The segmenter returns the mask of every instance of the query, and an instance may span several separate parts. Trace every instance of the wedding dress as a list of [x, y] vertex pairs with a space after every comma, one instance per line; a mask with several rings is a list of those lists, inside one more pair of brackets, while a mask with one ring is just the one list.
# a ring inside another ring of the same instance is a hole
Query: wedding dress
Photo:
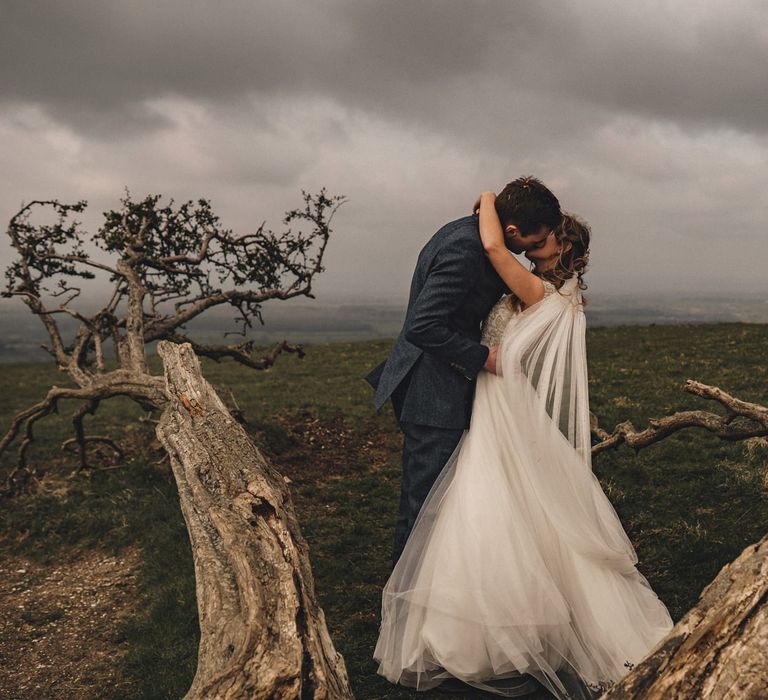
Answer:
[[484, 322], [482, 343], [498, 346], [499, 376], [481, 371], [477, 381], [471, 423], [427, 497], [400, 558], [383, 590], [381, 629], [373, 657], [379, 662], [378, 672], [391, 681], [426, 691], [451, 677], [498, 695], [513, 696], [529, 692], [519, 674], [533, 676], [557, 698], [595, 698], [645, 657], [673, 626], [667, 609], [635, 566], [638, 559], [617, 515], [592, 472], [583, 303], [574, 277], [558, 290], [545, 280], [545, 298], [519, 313], [502, 297]]

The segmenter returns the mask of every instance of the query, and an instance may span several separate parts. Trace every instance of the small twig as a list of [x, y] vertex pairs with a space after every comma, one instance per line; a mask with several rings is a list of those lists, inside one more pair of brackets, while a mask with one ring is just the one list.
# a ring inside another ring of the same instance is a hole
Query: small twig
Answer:
[[127, 467], [129, 465], [126, 463], [122, 463], [109, 466], [96, 468], [92, 468], [91, 471], [94, 472], [111, 470], [123, 468]]
[[[125, 456], [124, 452], [115, 441], [107, 436], [84, 436], [84, 442], [96, 442], [104, 444], [112, 448], [115, 453], [121, 458]], [[80, 447], [78, 438], [70, 438], [62, 442], [61, 449], [66, 450], [73, 445]]]

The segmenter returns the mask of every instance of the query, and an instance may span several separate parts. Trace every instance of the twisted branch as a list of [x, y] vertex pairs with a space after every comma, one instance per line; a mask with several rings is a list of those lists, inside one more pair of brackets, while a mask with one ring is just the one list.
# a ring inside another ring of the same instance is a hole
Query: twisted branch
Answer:
[[298, 344], [291, 344], [284, 340], [275, 344], [269, 351], [259, 358], [253, 358], [252, 353], [256, 342], [252, 340], [237, 344], [201, 345], [179, 333], [169, 333], [163, 338], [179, 344], [190, 343], [196, 355], [208, 357], [218, 362], [225, 358], [232, 358], [237, 362], [253, 369], [262, 370], [271, 367], [276, 361], [279, 355], [284, 352], [296, 354], [301, 360], [305, 355], [303, 346]]
[[82, 419], [91, 406], [106, 398], [119, 395], [127, 396], [137, 401], [143, 399], [143, 403], [163, 407], [167, 401], [161, 377], [146, 377], [146, 381], [138, 382], [124, 376], [123, 372], [118, 370], [106, 376], [113, 380], [81, 388], [52, 386], [47, 393], [44, 399], [20, 412], [13, 418], [10, 427], [0, 442], [0, 455], [5, 451], [23, 429], [24, 435], [17, 453], [17, 464], [7, 478], [4, 493], [11, 494], [23, 488], [34, 475], [27, 466], [26, 453], [34, 437], [34, 426], [37, 421], [58, 410], [59, 399], [77, 399], [86, 401], [85, 405], [73, 415], [77, 435], [76, 439], [81, 445], [81, 460], [84, 459], [84, 444], [86, 439], [82, 430]]
[[661, 440], [676, 432], [686, 428], [702, 428], [725, 441], [736, 441], [768, 435], [768, 408], [738, 399], [718, 388], [692, 380], [687, 380], [683, 388], [688, 393], [720, 403], [726, 410], [725, 415], [699, 410], [682, 411], [659, 419], [649, 420], [647, 428], [638, 431], [630, 421], [619, 423], [610, 434], [600, 427], [594, 414], [591, 415], [591, 427], [593, 436], [598, 440], [592, 447], [593, 456], [610, 449], [617, 449], [621, 444], [625, 444], [637, 451]]

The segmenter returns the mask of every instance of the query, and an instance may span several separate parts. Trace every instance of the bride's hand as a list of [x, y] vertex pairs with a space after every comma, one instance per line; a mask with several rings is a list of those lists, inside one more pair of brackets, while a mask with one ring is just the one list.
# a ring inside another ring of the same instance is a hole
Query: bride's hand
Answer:
[[502, 226], [495, 208], [496, 194], [490, 190], [482, 193], [478, 201], [479, 223], [479, 231], [482, 244], [486, 253], [490, 254], [500, 251], [507, 252], [504, 240], [504, 236]]
[[472, 211], [474, 215], [479, 213], [481, 201], [483, 194], [492, 194], [495, 200], [495, 193], [491, 192], [484, 192], [476, 198]]

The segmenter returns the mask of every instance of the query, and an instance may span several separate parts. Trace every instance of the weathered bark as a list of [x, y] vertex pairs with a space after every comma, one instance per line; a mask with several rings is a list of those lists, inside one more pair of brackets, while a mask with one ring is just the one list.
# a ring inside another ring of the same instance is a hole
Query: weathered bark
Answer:
[[614, 449], [625, 443], [636, 451], [662, 440], [680, 430], [688, 428], [702, 428], [726, 441], [738, 441], [768, 435], [768, 407], [740, 400], [718, 388], [688, 379], [682, 389], [688, 393], [720, 403], [727, 410], [724, 415], [699, 410], [683, 411], [658, 419], [651, 419], [647, 427], [639, 432], [629, 420], [618, 424], [611, 434], [599, 427], [596, 416], [591, 413], [591, 430], [598, 443], [592, 445], [593, 457], [608, 449]]
[[698, 602], [640, 664], [618, 684], [602, 696], [600, 700], [764, 700], [768, 695], [768, 534], [761, 541], [746, 548], [736, 560], [726, 565], [703, 591]]
[[201, 636], [197, 673], [185, 698], [351, 699], [352, 695], [343, 658], [335, 651], [326, 626], [323, 612], [316, 600], [307, 544], [302, 538], [286, 482], [268, 463], [201, 374], [199, 362], [190, 345], [160, 341], [158, 351], [164, 362], [166, 390], [170, 399], [157, 426], [157, 435], [169, 453], [193, 550]]

